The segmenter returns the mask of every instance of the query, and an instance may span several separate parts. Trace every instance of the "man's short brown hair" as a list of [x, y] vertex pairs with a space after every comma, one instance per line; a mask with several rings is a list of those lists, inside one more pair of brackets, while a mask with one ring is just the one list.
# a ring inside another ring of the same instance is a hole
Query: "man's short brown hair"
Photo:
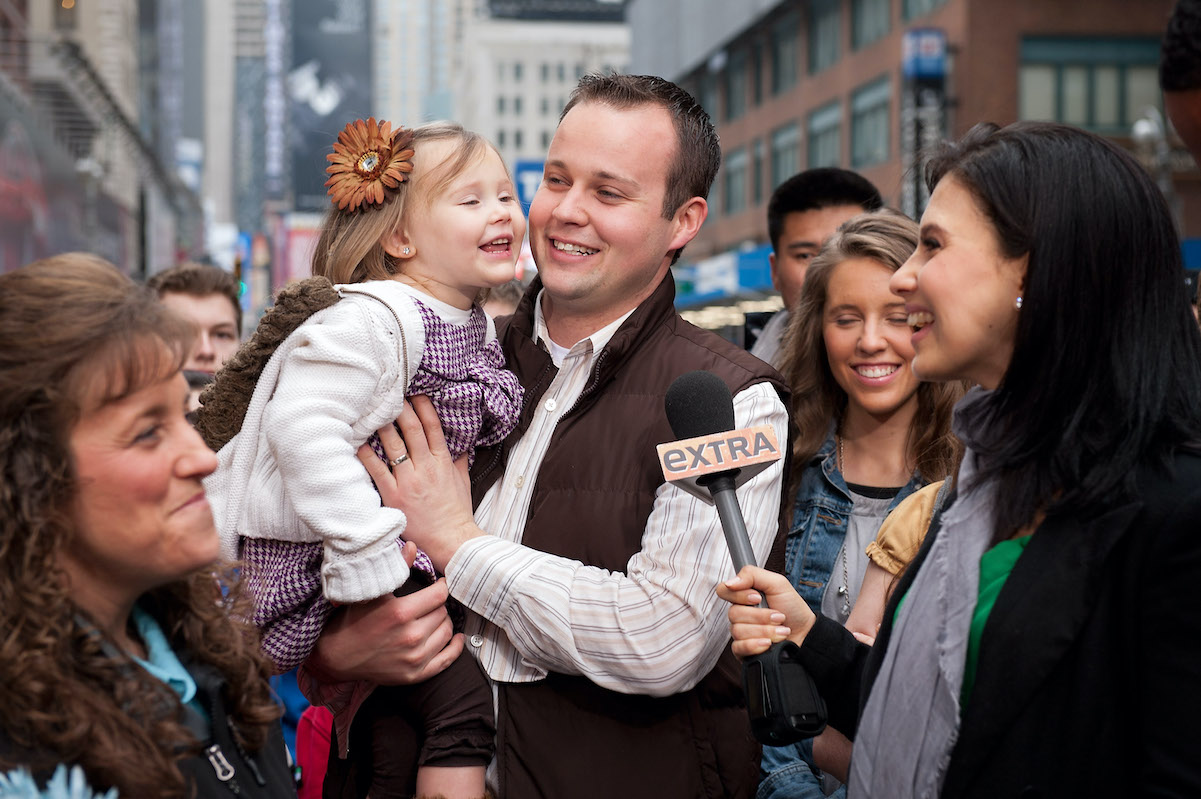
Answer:
[[160, 298], [166, 293], [177, 293], [200, 297], [216, 294], [224, 295], [233, 306], [238, 336], [242, 331], [242, 310], [240, 302], [240, 287], [232, 274], [219, 267], [204, 264], [189, 262], [152, 275], [147, 281], [147, 286], [155, 291]]
[[721, 149], [717, 133], [708, 114], [690, 94], [676, 84], [656, 76], [613, 74], [607, 75], [589, 74], [581, 79], [562, 112], [560, 122], [576, 104], [592, 102], [623, 110], [648, 105], [656, 105], [665, 109], [670, 115], [677, 135], [676, 152], [668, 171], [662, 216], [671, 220], [678, 208], [693, 197], [707, 198], [721, 162]]

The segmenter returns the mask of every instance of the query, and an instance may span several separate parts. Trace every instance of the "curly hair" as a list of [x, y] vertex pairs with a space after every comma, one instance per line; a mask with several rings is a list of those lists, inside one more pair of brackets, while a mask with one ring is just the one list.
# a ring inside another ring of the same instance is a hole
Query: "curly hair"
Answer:
[[[191, 326], [162, 305], [151, 290], [135, 284], [109, 263], [87, 254], [72, 253], [48, 258], [0, 277], [0, 406], [0, 708], [0, 729], [11, 745], [0, 754], [0, 766], [26, 765], [41, 772], [60, 762], [80, 764], [94, 788], [116, 787], [123, 796], [178, 797], [187, 790], [176, 760], [199, 753], [199, 744], [181, 723], [182, 709], [175, 694], [122, 653], [74, 601], [60, 563], [60, 553], [72, 544], [76, 531], [72, 508], [78, 487], [69, 444], [71, 431], [88, 406], [117, 400], [179, 370], [191, 342]], [[255, 630], [234, 619], [241, 602], [233, 576], [210, 567], [148, 592], [140, 601], [159, 621], [174, 648], [218, 669], [227, 681], [227, 702], [241, 742], [248, 750], [260, 750], [279, 712], [270, 697]]]
[[[874, 260], [896, 272], [916, 249], [918, 224], [896, 211], [886, 209], [858, 216], [845, 223], [814, 259], [807, 272], [800, 299], [785, 334], [782, 371], [791, 389], [791, 415], [799, 431], [793, 443], [791, 486], [798, 485], [800, 475], [826, 439], [831, 421], [840, 420], [847, 409], [847, 395], [832, 375], [823, 341], [823, 318], [831, 273], [845, 260], [864, 258]], [[940, 480], [953, 472], [963, 447], [950, 430], [952, 408], [967, 388], [962, 382], [938, 383], [922, 382], [917, 390], [918, 408], [908, 433], [908, 456], [925, 482]]]

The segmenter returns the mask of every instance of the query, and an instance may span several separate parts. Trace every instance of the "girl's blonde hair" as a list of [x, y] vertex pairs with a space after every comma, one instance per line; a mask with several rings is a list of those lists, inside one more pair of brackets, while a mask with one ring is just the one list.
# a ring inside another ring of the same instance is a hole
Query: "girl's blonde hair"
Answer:
[[[798, 485], [800, 474], [825, 442], [831, 421], [840, 421], [846, 412], [847, 396], [832, 374], [824, 346], [823, 325], [830, 278], [835, 268], [845, 260], [868, 258], [896, 272], [917, 248], [918, 223], [895, 211], [886, 209], [856, 216], [844, 224], [824, 246], [808, 268], [799, 301], [794, 309], [784, 341], [784, 354], [781, 370], [791, 389], [791, 414], [799, 432], [794, 440], [792, 485]], [[918, 409], [908, 434], [908, 454], [925, 482], [943, 479], [954, 470], [962, 447], [950, 431], [951, 410], [966, 388], [959, 381], [944, 383], [921, 382], [917, 391]]]
[[[455, 123], [437, 122], [415, 128], [411, 145], [416, 153], [415, 158], [420, 160], [422, 146], [435, 141], [456, 141], [458, 146], [452, 157], [429, 169], [416, 168], [398, 188], [387, 191], [391, 197], [382, 204], [363, 206], [353, 211], [341, 211], [334, 205], [326, 215], [313, 257], [312, 275], [325, 277], [335, 284], [355, 283], [370, 280], [391, 279], [398, 270], [396, 263], [384, 250], [383, 239], [401, 227], [410, 202], [420, 202], [433, 196], [494, 148], [481, 136]], [[415, 160], [415, 167], [422, 162]]]

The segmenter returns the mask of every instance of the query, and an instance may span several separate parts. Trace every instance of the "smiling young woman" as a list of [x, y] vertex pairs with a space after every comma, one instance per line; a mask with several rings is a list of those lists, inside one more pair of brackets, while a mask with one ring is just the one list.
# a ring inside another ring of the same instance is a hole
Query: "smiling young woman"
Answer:
[[[793, 514], [786, 547], [786, 576], [813, 609], [845, 624], [869, 564], [865, 551], [888, 512], [922, 485], [944, 478], [953, 468], [959, 448], [949, 429], [952, 405], [963, 394], [960, 384], [920, 383], [910, 366], [914, 354], [904, 301], [889, 290], [889, 281], [913, 251], [917, 242], [917, 224], [894, 211], [878, 211], [851, 218], [833, 235], [810, 266], [784, 342], [783, 369], [792, 390], [792, 417], [799, 431], [793, 443]], [[813, 762], [807, 747], [764, 747], [765, 795], [796, 795], [813, 778], [806, 768], [796, 768], [802, 758]], [[836, 741], [835, 733], [828, 733], [815, 744], [820, 748]]]

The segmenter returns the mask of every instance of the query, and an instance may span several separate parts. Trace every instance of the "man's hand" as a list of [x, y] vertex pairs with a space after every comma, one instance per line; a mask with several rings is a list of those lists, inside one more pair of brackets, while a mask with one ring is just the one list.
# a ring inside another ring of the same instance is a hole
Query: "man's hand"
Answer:
[[404, 440], [390, 423], [377, 432], [389, 462], [403, 457], [402, 462], [390, 467], [382, 463], [367, 445], [359, 448], [358, 456], [379, 490], [384, 505], [403, 510], [408, 520], [402, 535], [406, 541], [412, 541], [426, 553], [440, 572], [445, 572], [447, 564], [463, 542], [484, 534], [475, 524], [472, 514], [467, 458], [451, 459], [437, 413], [427, 396], [415, 396], [396, 421]]
[[306, 664], [307, 668], [324, 681], [334, 682], [364, 680], [386, 685], [419, 683], [442, 671], [460, 654], [463, 648], [463, 636], [453, 634], [452, 624], [445, 608], [448, 591], [443, 579], [417, 592], [400, 597], [387, 595], [369, 602], [345, 606], [331, 616]]

